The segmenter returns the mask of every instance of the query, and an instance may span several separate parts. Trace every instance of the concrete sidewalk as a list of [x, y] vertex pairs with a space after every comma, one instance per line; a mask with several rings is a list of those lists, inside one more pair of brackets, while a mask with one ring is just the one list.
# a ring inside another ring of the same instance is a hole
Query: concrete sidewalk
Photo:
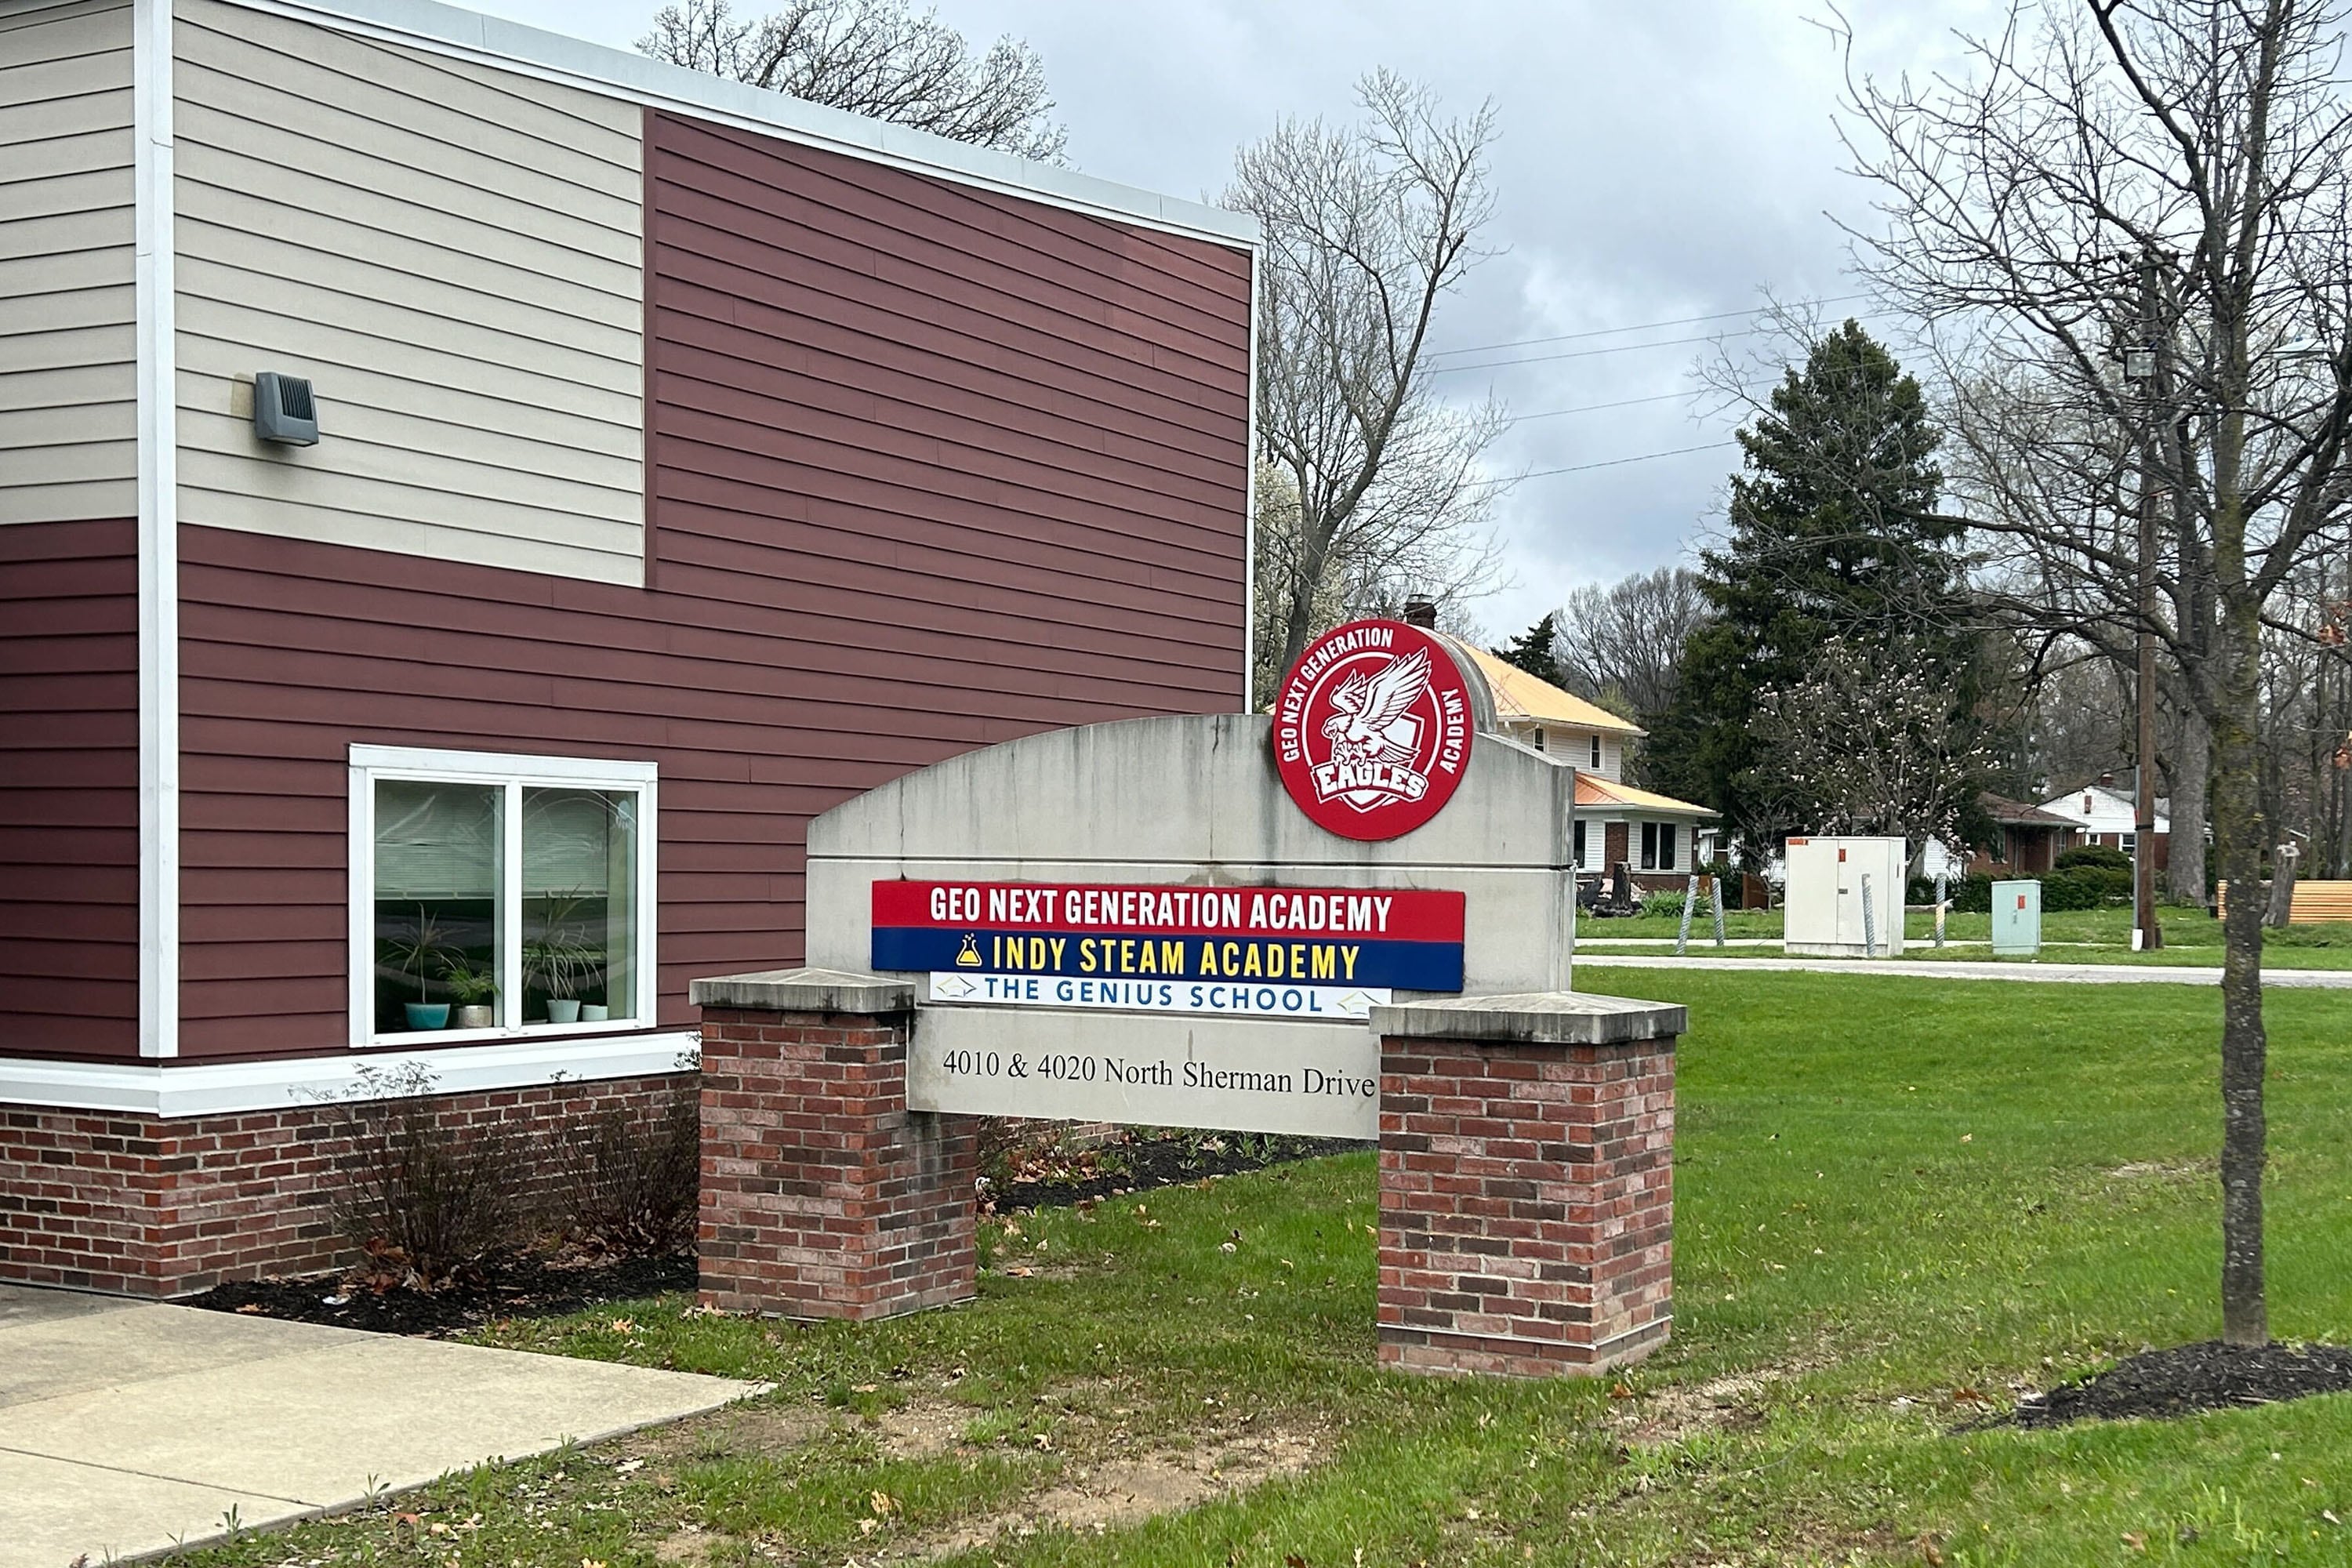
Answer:
[[497, 1458], [515, 1458], [711, 1409], [753, 1392], [758, 1385], [724, 1379], [231, 1315], [183, 1307], [0, 1285], [0, 1568], [66, 1568], [85, 1555], [92, 1564], [194, 1543], [223, 1534], [229, 1510], [245, 1528], [343, 1508]]
[[[2168, 984], [2219, 986], [2221, 972], [2218, 966], [2074, 964], [2023, 961], [2000, 962], [1790, 958], [1744, 958], [1603, 953], [1592, 954], [1587, 962], [1599, 967], [1770, 971], [2053, 984]], [[2264, 969], [2262, 978], [2265, 989], [2352, 989], [2352, 971]]]

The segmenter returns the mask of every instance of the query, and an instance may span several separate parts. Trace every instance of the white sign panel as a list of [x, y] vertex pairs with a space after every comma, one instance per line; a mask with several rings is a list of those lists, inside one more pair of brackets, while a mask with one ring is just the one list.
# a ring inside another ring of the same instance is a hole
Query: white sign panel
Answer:
[[1284, 1023], [1264, 1016], [1089, 1011], [1000, 1002], [993, 1005], [929, 1005], [921, 1009], [908, 1049], [907, 1104], [918, 1110], [1265, 1131], [1370, 1140], [1378, 1132], [1379, 1045], [1363, 1023]]
[[1300, 1019], [1309, 1021], [1368, 1021], [1371, 1006], [1391, 1002], [1391, 988], [1257, 984], [1192, 981], [1132, 981], [1045, 975], [968, 974], [957, 972], [931, 972], [929, 1001], [933, 1004], [1003, 1005], [1169, 1012]]

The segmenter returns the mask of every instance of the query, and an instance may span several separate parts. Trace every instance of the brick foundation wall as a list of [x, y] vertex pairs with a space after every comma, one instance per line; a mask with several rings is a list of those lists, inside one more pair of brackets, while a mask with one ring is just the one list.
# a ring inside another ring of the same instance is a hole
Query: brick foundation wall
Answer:
[[1671, 1309], [1674, 1039], [1595, 1046], [1386, 1037], [1382, 1040], [1380, 1152], [1379, 1353], [1383, 1363], [1416, 1370], [1538, 1375], [1595, 1371], [1644, 1355], [1667, 1339]]
[[710, 1305], [803, 1318], [876, 1319], [967, 1299], [976, 1291], [975, 1194], [980, 1142], [978, 1119], [909, 1111], [905, 1105], [908, 1013], [809, 1013], [705, 1005], [702, 1012], [702, 1188], [699, 1245], [702, 1300]]
[[[331, 1101], [269, 1110], [175, 1118], [0, 1105], [0, 1279], [163, 1298], [199, 1292], [225, 1280], [328, 1268], [348, 1260], [353, 1250], [330, 1219], [330, 1199], [356, 1150], [351, 1104]], [[480, 1128], [501, 1123], [533, 1131], [622, 1110], [652, 1121], [666, 1114], [674, 1097], [695, 1092], [693, 1074], [664, 1075], [431, 1097], [436, 1114]], [[521, 1183], [531, 1198], [552, 1196], [561, 1166], [543, 1140], [526, 1139]]]

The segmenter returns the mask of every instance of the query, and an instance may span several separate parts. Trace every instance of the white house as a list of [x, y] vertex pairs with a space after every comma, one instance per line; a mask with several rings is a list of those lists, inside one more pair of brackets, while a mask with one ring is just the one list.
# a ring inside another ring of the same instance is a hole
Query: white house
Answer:
[[1499, 722], [1514, 739], [1563, 759], [1577, 768], [1575, 846], [1580, 869], [1600, 873], [1621, 862], [1628, 864], [1636, 882], [1657, 888], [1680, 887], [1687, 874], [1715, 855], [1717, 814], [1707, 808], [1633, 786], [1622, 778], [1626, 744], [1646, 733], [1641, 728], [1463, 639], [1447, 639], [1476, 665], [1493, 693]]
[[[2137, 807], [2131, 793], [2116, 787], [2111, 774], [2042, 802], [2041, 810], [2075, 823], [2082, 831], [2083, 842], [2117, 849], [2128, 855], [2137, 852]], [[2164, 802], [2159, 799], [2154, 821], [2153, 848], [2155, 865], [2161, 869], [2168, 860], [2169, 823]]]

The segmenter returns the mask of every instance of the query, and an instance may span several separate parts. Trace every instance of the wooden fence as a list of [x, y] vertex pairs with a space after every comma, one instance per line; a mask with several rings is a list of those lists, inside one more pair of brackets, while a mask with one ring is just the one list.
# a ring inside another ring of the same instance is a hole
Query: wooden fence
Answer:
[[[2305, 924], [2352, 921], [2352, 881], [2339, 880], [2296, 881], [2293, 892], [2289, 923]], [[2217, 896], [2217, 912], [2226, 912], [2227, 881], [2221, 883]]]

